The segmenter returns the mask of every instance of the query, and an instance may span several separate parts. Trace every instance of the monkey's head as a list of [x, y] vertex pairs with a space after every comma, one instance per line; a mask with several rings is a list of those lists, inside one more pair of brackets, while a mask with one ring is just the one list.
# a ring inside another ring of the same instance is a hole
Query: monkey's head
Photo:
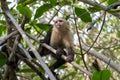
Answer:
[[69, 27], [69, 22], [61, 18], [58, 18], [55, 22], [54, 26], [59, 29], [61, 29]]

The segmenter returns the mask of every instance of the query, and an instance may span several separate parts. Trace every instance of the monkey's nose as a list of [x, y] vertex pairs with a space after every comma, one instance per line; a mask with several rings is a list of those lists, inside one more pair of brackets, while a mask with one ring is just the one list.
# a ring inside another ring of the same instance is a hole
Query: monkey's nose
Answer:
[[60, 25], [62, 23], [58, 21], [57, 24]]

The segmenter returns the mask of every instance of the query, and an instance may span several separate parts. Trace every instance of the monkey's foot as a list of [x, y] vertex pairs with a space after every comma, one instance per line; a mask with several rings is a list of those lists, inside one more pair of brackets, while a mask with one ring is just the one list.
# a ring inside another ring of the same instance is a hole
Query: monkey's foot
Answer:
[[70, 62], [74, 61], [74, 55], [68, 55], [66, 59], [65, 60], [66, 62]]
[[67, 53], [63, 50], [59, 48], [59, 49], [56, 50], [56, 54], [58, 57], [62, 57], [61, 56], [66, 54]]

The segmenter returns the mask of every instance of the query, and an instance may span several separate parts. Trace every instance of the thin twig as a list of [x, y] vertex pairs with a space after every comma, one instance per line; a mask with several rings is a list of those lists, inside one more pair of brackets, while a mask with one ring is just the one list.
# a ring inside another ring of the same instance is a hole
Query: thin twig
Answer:
[[93, 47], [100, 35], [103, 29], [105, 21], [106, 16], [106, 12], [105, 10], [103, 22], [102, 23], [101, 28], [97, 36], [92, 44], [89, 48], [84, 54], [88, 53], [92, 47]]
[[76, 20], [75, 13], [74, 16], [75, 26], [76, 30], [79, 43], [79, 47], [80, 49], [83, 62], [87, 70], [88, 70], [88, 68], [85, 61], [84, 56], [82, 49], [80, 36], [79, 35], [78, 28]]
[[[92, 6], [94, 6], [98, 5], [100, 9], [105, 11], [105, 9], [106, 11], [108, 7], [98, 3], [96, 1], [86, 0], [78, 0], [84, 3], [88, 4]], [[120, 19], [120, 14], [118, 13], [113, 13], [108, 10], [107, 12], [108, 12]]]
[[19, 31], [15, 31], [5, 36], [4, 38], [0, 39], [0, 45], [4, 44], [9, 38], [17, 34], [18, 32]]
[[32, 60], [32, 58], [27, 50], [23, 48], [22, 44], [19, 43], [18, 46], [22, 51], [24, 54], [25, 52], [25, 54], [29, 60]]
[[60, 5], [59, 9], [54, 8], [57, 10], [57, 11], [49, 21], [48, 24], [50, 24], [50, 23], [58, 13], [62, 7]]

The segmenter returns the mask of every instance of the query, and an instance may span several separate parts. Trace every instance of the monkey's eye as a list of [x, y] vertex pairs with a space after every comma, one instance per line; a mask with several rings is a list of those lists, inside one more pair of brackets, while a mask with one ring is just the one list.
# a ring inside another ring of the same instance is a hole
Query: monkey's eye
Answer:
[[59, 22], [62, 22], [62, 20], [59, 20]]
[[64, 22], [62, 20], [59, 20], [55, 21], [55, 23], [62, 22]]
[[57, 21], [54, 22], [57, 23]]

